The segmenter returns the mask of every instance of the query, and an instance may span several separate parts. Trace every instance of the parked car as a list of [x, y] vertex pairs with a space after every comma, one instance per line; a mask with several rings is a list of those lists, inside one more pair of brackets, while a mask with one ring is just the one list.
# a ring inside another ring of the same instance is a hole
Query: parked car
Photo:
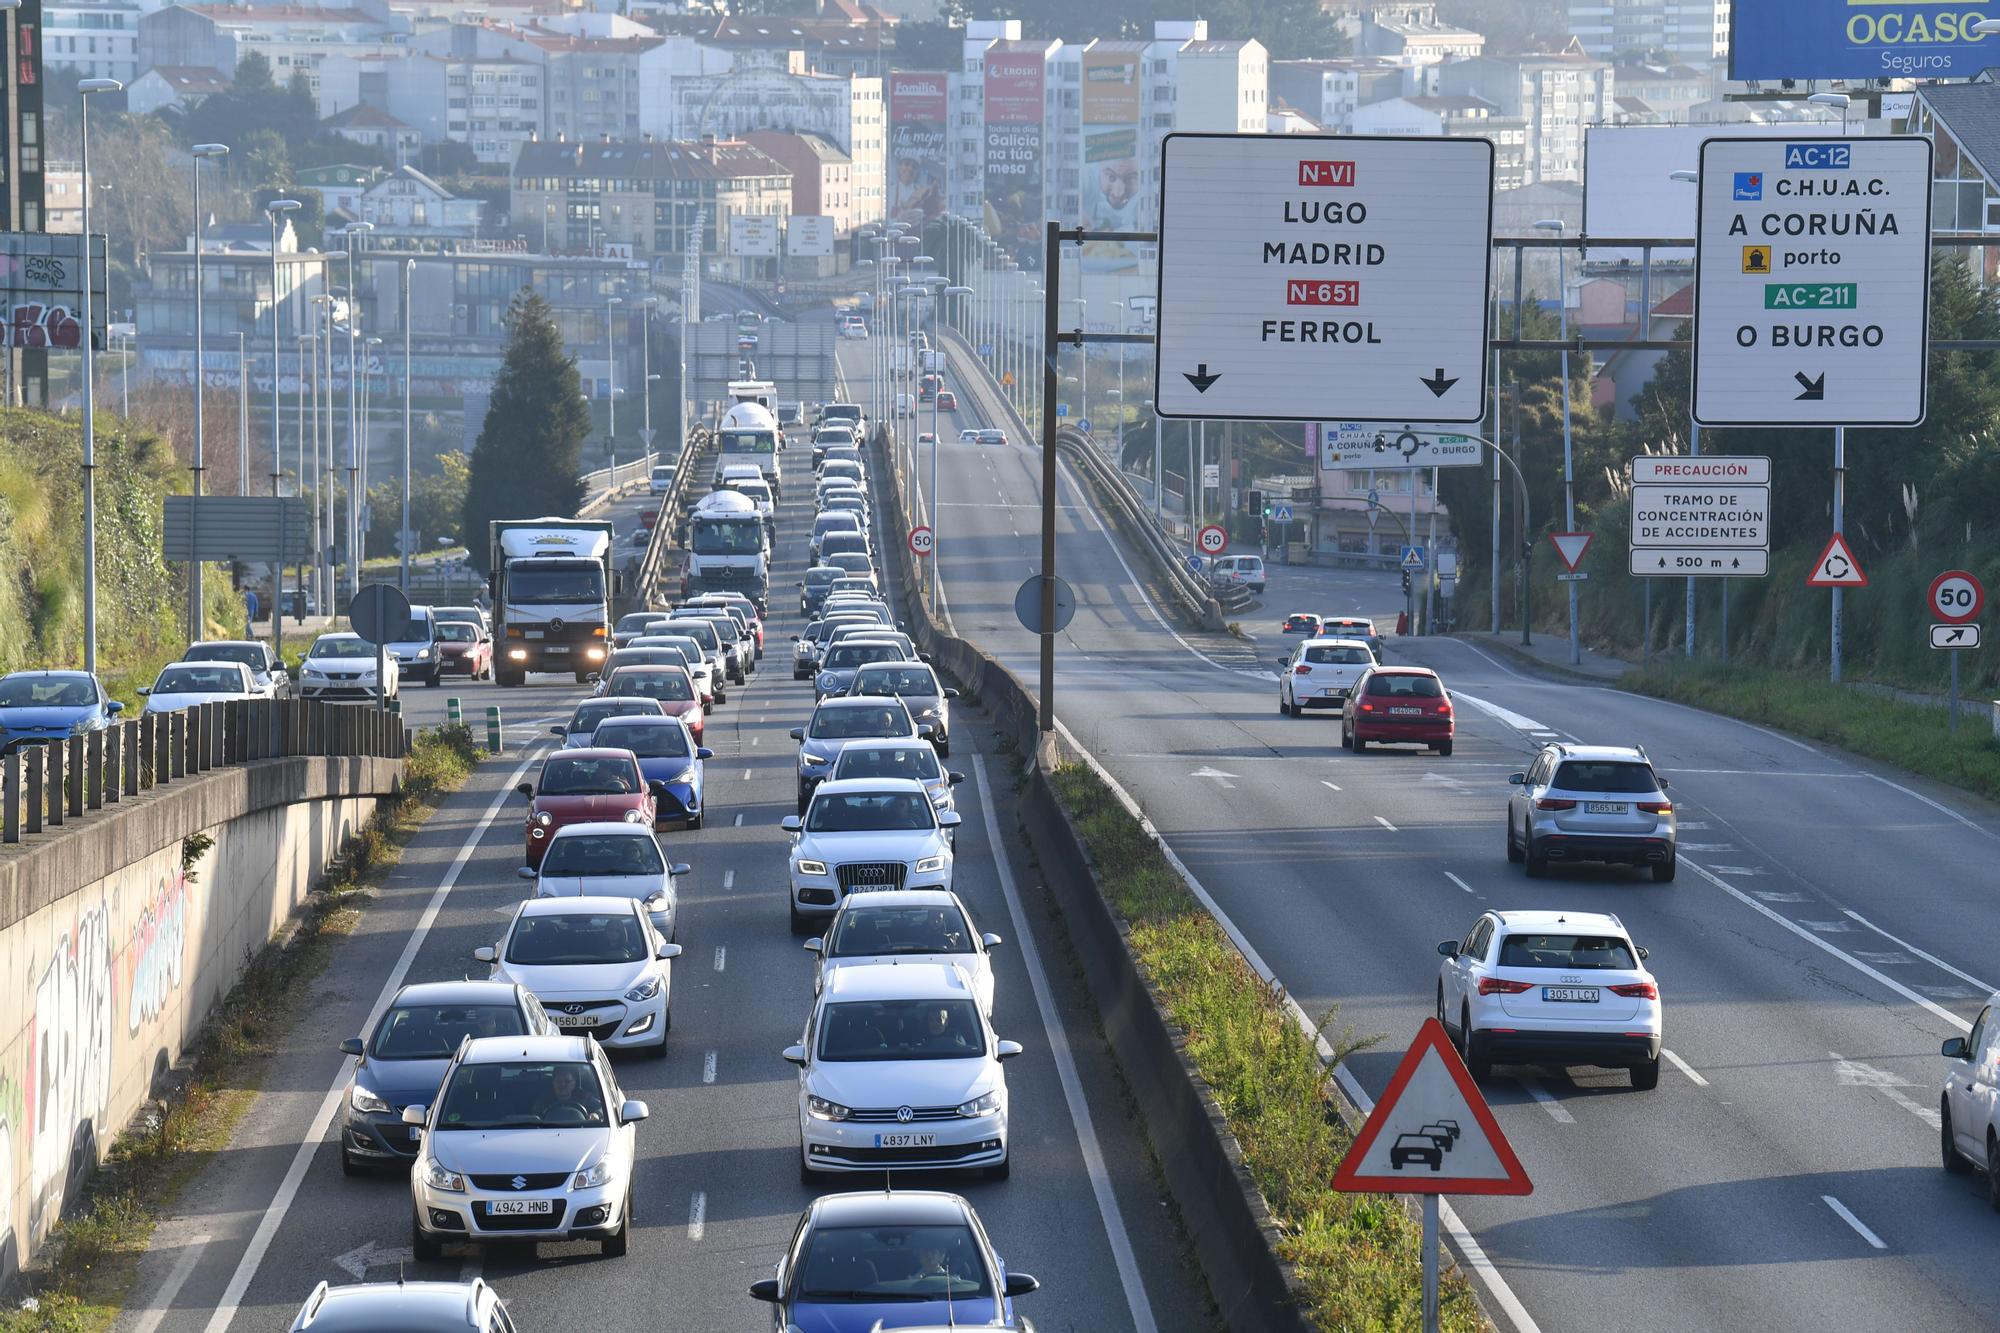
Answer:
[[301, 662], [297, 691], [302, 698], [375, 700], [381, 697], [398, 697], [401, 670], [395, 658], [384, 653], [381, 680], [377, 679], [377, 646], [347, 631], [319, 635]]
[[606, 1049], [641, 1049], [652, 1055], [664, 1055], [671, 1022], [671, 961], [682, 953], [679, 945], [666, 941], [651, 925], [651, 903], [624, 896], [556, 896], [531, 898], [517, 905], [499, 942], [474, 950], [474, 959], [492, 965], [492, 979], [521, 984], [540, 1001], [563, 1034], [587, 1036]]
[[263, 697], [249, 668], [238, 661], [184, 661], [169, 664], [162, 670], [152, 686], [139, 688], [138, 693], [146, 697], [143, 714], [162, 714], [224, 700]]
[[550, 836], [567, 824], [606, 820], [631, 822], [650, 828], [656, 819], [656, 794], [643, 777], [636, 758], [630, 751], [596, 748], [558, 750], [544, 759], [537, 781], [520, 783], [516, 790], [531, 802], [524, 828], [525, 864], [538, 867]]
[[123, 710], [123, 703], [110, 699], [95, 676], [81, 671], [19, 671], [0, 677], [0, 755], [27, 744], [65, 740], [68, 736], [106, 728], [114, 716]]
[[923, 784], [910, 780], [870, 779], [819, 783], [804, 815], [786, 816], [780, 824], [794, 836], [790, 857], [790, 915], [793, 932], [803, 934], [811, 921], [831, 916], [845, 893], [872, 889], [951, 888], [954, 858], [948, 833], [962, 822], [957, 812], [937, 812]]
[[207, 641], [191, 644], [180, 657], [183, 662], [236, 661], [249, 668], [255, 682], [257, 694], [270, 698], [288, 697], [291, 692], [291, 682], [288, 670], [269, 645], [259, 639]]
[[490, 635], [476, 623], [452, 620], [442, 620], [437, 624], [442, 674], [463, 675], [475, 680], [491, 680], [493, 644]]
[[554, 834], [539, 868], [521, 867], [518, 876], [534, 882], [536, 898], [626, 897], [640, 903], [661, 939], [674, 941], [678, 927], [676, 877], [690, 872], [686, 863], [668, 863], [652, 830], [620, 821], [567, 825]]
[[1342, 743], [1359, 755], [1370, 742], [1427, 746], [1442, 757], [1453, 752], [1455, 718], [1449, 696], [1437, 674], [1427, 668], [1408, 666], [1373, 666], [1366, 669], [1352, 687], [1343, 712]]

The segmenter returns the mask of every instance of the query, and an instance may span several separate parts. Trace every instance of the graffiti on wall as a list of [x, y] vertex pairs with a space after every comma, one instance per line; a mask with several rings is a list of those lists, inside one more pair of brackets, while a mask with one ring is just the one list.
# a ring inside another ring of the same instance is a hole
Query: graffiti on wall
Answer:
[[177, 869], [160, 880], [144, 901], [120, 958], [127, 999], [127, 1032], [134, 1034], [160, 1014], [181, 982], [184, 964], [189, 886], [185, 872]]
[[94, 1164], [95, 1142], [110, 1093], [113, 1028], [112, 960], [107, 906], [101, 898], [95, 907], [79, 913], [72, 928], [57, 940], [36, 988], [28, 1049], [29, 1099], [26, 1130], [31, 1146], [29, 1230], [38, 1241], [57, 1220], [68, 1183]]

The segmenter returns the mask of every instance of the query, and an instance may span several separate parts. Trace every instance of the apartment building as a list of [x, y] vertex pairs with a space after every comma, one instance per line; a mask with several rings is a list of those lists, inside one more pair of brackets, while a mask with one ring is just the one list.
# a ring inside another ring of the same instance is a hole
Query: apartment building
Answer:
[[1500, 116], [1521, 119], [1525, 135], [1525, 183], [1544, 181], [1582, 181], [1584, 125], [1613, 119], [1614, 77], [1611, 66], [1572, 49], [1564, 52], [1508, 56], [1485, 56], [1438, 67], [1438, 95], [1475, 97], [1493, 105]]
[[881, 77], [845, 76], [812, 71], [803, 52], [794, 50], [773, 58], [752, 53], [727, 72], [676, 76], [670, 84], [671, 120], [667, 137], [698, 142], [705, 137], [742, 138], [757, 130], [814, 135], [829, 141], [851, 161], [854, 218], [863, 222], [882, 218], [886, 212], [887, 109]]
[[138, 24], [143, 8], [132, 0], [45, 0], [42, 6], [42, 59], [45, 70], [70, 70], [81, 78], [115, 78], [129, 86], [141, 71], [138, 46]]
[[1622, 58], [1634, 55], [1658, 55], [1670, 60], [1705, 64], [1726, 58], [1729, 48], [1730, 0], [1568, 0], [1567, 13], [1569, 31], [1587, 54], [1601, 59]]
[[1353, 112], [1363, 105], [1430, 91], [1419, 83], [1419, 71], [1400, 61], [1372, 56], [1322, 59], [1272, 60], [1269, 67], [1269, 91], [1274, 102], [1281, 101], [1303, 114], [1329, 132], [1350, 132]]
[[284, 86], [296, 72], [303, 72], [310, 88], [317, 97], [319, 65], [330, 55], [388, 54], [400, 49], [409, 37], [409, 22], [384, 8], [376, 9], [279, 3], [255, 5], [207, 4], [169, 5], [145, 14], [138, 21], [137, 61], [141, 70], [162, 66], [212, 67], [232, 76], [243, 53], [253, 49], [265, 55], [276, 83]]
[[541, 140], [523, 145], [513, 167], [510, 196], [513, 225], [549, 248], [601, 254], [607, 246], [628, 247], [631, 258], [649, 263], [657, 256], [678, 264], [690, 227], [702, 226], [701, 251], [710, 258], [726, 255], [730, 218], [738, 214], [780, 217], [793, 211], [791, 172], [754, 146], [744, 141], [619, 140], [578, 142]]

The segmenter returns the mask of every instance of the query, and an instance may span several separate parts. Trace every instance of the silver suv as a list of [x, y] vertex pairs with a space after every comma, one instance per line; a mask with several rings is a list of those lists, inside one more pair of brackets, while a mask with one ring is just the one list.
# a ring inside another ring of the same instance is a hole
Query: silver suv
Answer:
[[1525, 773], [1512, 774], [1507, 816], [1507, 850], [1509, 862], [1524, 863], [1528, 876], [1541, 876], [1550, 861], [1589, 861], [1650, 867], [1655, 882], [1673, 881], [1676, 871], [1677, 832], [1674, 806], [1643, 748], [1556, 743], [1543, 747]]

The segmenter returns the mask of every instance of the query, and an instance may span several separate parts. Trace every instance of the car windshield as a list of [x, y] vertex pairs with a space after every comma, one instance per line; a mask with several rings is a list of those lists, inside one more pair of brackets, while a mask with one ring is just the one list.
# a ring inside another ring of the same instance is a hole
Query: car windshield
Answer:
[[479, 634], [477, 626], [469, 623], [453, 622], [446, 621], [438, 625], [438, 636], [441, 640], [449, 642], [470, 643], [477, 641]]
[[971, 933], [963, 914], [955, 904], [940, 905], [847, 907], [840, 914], [826, 942], [826, 956], [835, 957], [974, 953]]
[[755, 513], [723, 519], [696, 518], [690, 526], [690, 546], [693, 553], [722, 555], [739, 554], [757, 554], [763, 552], [765, 540], [761, 519]]
[[815, 521], [815, 534], [826, 535], [835, 532], [850, 532], [859, 530], [859, 521], [853, 514], [842, 511], [834, 511], [820, 514]]
[[1286, 628], [1297, 629], [1315, 627], [1318, 623], [1317, 617], [1310, 615], [1294, 615], [1287, 618]]
[[677, 625], [693, 621], [710, 625], [721, 642], [732, 642], [741, 636], [741, 631], [732, 617], [719, 610], [708, 609], [696, 614], [678, 615], [672, 624]]
[[857, 531], [834, 531], [826, 534], [822, 539], [822, 555], [826, 557], [844, 554], [865, 554], [867, 549], [866, 538]]
[[976, 1058], [985, 1054], [984, 1034], [975, 1003], [969, 998], [927, 998], [840, 1002], [828, 1005], [821, 1017], [817, 1059], [833, 1062], [861, 1062]]
[[1504, 967], [1579, 970], [1633, 970], [1637, 966], [1629, 945], [1623, 938], [1559, 934], [1511, 934], [1504, 938], [1498, 964]]
[[440, 622], [455, 621], [476, 624], [484, 623], [479, 608], [471, 606], [441, 606], [434, 608], [434, 614]]
[[641, 696], [652, 700], [667, 701], [689, 701], [695, 697], [692, 682], [684, 671], [671, 669], [661, 670], [641, 668], [630, 668], [614, 673], [607, 692], [616, 696]]
[[827, 563], [838, 567], [854, 576], [865, 576], [852, 586], [859, 588], [873, 588], [872, 562], [864, 552], [832, 552], [826, 557]]
[[566, 728], [570, 733], [590, 733], [606, 717], [658, 711], [647, 707], [650, 700], [642, 698], [589, 701], [578, 705], [574, 710]]
[[1573, 760], [1564, 761], [1558, 768], [1551, 785], [1559, 789], [1592, 792], [1650, 794], [1659, 790], [1657, 777], [1647, 764], [1633, 762]]
[[414, 612], [396, 632], [393, 642], [426, 642], [435, 637], [435, 622], [427, 612]]
[[805, 571], [805, 582], [808, 587], [828, 585], [845, 574], [839, 567], [816, 566]]
[[550, 844], [539, 869], [542, 877], [659, 875], [664, 873], [665, 866], [655, 839], [643, 831], [631, 834], [576, 834], [556, 837]]
[[910, 726], [906, 710], [899, 705], [892, 707], [846, 706], [816, 710], [808, 735], [816, 739], [847, 739], [869, 737], [891, 737], [909, 735]]
[[664, 612], [642, 612], [628, 614], [619, 618], [614, 627], [614, 632], [620, 634], [635, 635], [648, 625], [666, 620], [669, 616]]
[[614, 652], [606, 663], [605, 674], [607, 678], [621, 668], [637, 666], [687, 666], [687, 658], [679, 649], [648, 647], [632, 647]]
[[266, 666], [265, 650], [261, 644], [212, 643], [190, 645], [183, 660], [192, 661], [234, 662], [243, 664], [255, 671], [262, 670]]
[[629, 912], [577, 912], [523, 915], [517, 920], [504, 956], [507, 962], [528, 966], [572, 966], [626, 964], [647, 960], [652, 953], [639, 920]]
[[767, 430], [733, 430], [720, 433], [720, 452], [735, 454], [743, 453], [768, 454], [775, 452], [775, 434]]
[[519, 604], [603, 603], [605, 594], [605, 577], [603, 568], [593, 563], [553, 569], [510, 568], [505, 579], [505, 595], [508, 602]]
[[355, 637], [329, 637], [317, 640], [308, 656], [317, 659], [373, 659], [376, 655], [376, 646]]
[[971, 1229], [961, 1224], [909, 1226], [830, 1227], [814, 1230], [799, 1261], [791, 1297], [795, 1303], [875, 1303], [991, 1299], [992, 1286], [981, 1252]]
[[603, 747], [629, 750], [641, 758], [687, 757], [692, 753], [686, 731], [676, 723], [627, 722], [614, 720], [602, 723], [593, 734], [595, 743]]
[[693, 639], [702, 646], [705, 653], [719, 651], [720, 640], [714, 627], [707, 622], [680, 618], [672, 622], [675, 634]]
[[1315, 665], [1366, 665], [1373, 661], [1372, 655], [1366, 648], [1354, 647], [1320, 646], [1307, 648], [1304, 653], [1304, 662]]
[[515, 1004], [446, 1005], [410, 1004], [396, 1006], [385, 1014], [376, 1029], [368, 1052], [375, 1060], [449, 1060], [465, 1037], [522, 1036], [526, 1030], [520, 1009]]
[[895, 747], [849, 746], [842, 751], [832, 773], [833, 778], [879, 779], [886, 778], [910, 779], [927, 782], [938, 781], [942, 775], [942, 769], [934, 749], [928, 743]]
[[605, 1093], [595, 1072], [586, 1062], [523, 1062], [461, 1063], [443, 1093], [434, 1125], [438, 1131], [482, 1131], [607, 1125]]
[[246, 692], [242, 674], [235, 663], [210, 666], [187, 666], [171, 667], [163, 671], [153, 687], [154, 694], [237, 694]]
[[1444, 693], [1440, 682], [1435, 676], [1404, 673], [1377, 674], [1370, 679], [1367, 692], [1370, 697], [1411, 698], [1440, 698]]
[[932, 810], [928, 800], [922, 793], [902, 791], [822, 793], [813, 802], [805, 818], [805, 829], [812, 833], [908, 831], [925, 831], [934, 827]]
[[1330, 636], [1352, 636], [1366, 639], [1375, 636], [1375, 631], [1371, 621], [1347, 619], [1349, 620], [1330, 619], [1323, 621], [1322, 632]]
[[623, 795], [640, 791], [639, 775], [634, 761], [621, 757], [587, 758], [553, 756], [544, 763], [537, 791], [538, 795], [557, 796], [580, 795]]
[[896, 666], [865, 670], [858, 673], [853, 689], [855, 695], [937, 696], [941, 691], [929, 667]]
[[897, 660], [900, 656], [900, 649], [893, 645], [868, 643], [854, 644], [836, 644], [829, 652], [825, 664], [828, 669], [849, 669], [873, 662]]

